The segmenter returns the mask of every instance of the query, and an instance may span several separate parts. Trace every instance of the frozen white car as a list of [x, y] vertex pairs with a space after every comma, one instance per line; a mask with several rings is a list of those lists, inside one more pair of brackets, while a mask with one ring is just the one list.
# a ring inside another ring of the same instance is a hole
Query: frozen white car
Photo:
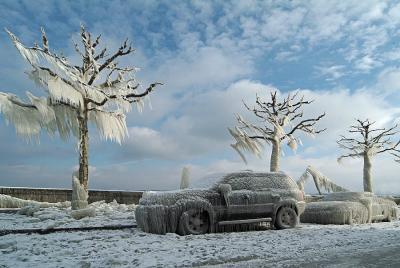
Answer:
[[397, 204], [393, 201], [388, 199], [375, 196], [373, 193], [367, 192], [338, 192], [325, 195], [320, 201], [316, 202], [307, 203], [305, 211], [301, 216], [301, 222], [306, 223], [329, 224], [358, 224], [383, 221], [390, 221], [398, 219], [399, 215]]
[[263, 222], [268, 222], [277, 229], [292, 228], [298, 224], [300, 214], [304, 211], [305, 205], [303, 193], [292, 179], [284, 173], [257, 173], [249, 171], [216, 176], [211, 186], [202, 188], [159, 192], [145, 192], [135, 211], [138, 227], [147, 232], [161, 234], [169, 232], [175, 232], [182, 235], [191, 234], [202, 234], [211, 232], [253, 230]]

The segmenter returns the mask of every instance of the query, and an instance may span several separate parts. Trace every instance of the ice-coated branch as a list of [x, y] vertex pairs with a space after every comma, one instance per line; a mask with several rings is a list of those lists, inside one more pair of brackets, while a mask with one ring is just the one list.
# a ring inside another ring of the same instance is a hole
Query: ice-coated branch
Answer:
[[393, 144], [390, 138], [398, 133], [397, 128], [399, 126], [395, 125], [387, 129], [385, 128], [373, 128], [374, 122], [369, 121], [369, 119], [363, 120], [357, 119], [358, 125], [352, 125], [348, 131], [350, 133], [358, 133], [361, 137], [361, 139], [357, 139], [356, 137], [346, 137], [342, 135], [340, 137], [337, 141], [338, 144], [341, 148], [352, 151], [352, 153], [348, 155], [344, 155], [338, 158], [340, 159], [348, 157], [353, 157], [362, 156], [365, 154], [369, 154], [373, 155], [382, 153], [390, 151], [400, 152], [398, 148], [400, 141]]
[[299, 186], [300, 190], [304, 191], [304, 186], [306, 182], [310, 177], [310, 175], [313, 177], [314, 183], [316, 187], [318, 192], [321, 196], [322, 193], [320, 188], [324, 188], [327, 192], [347, 192], [348, 190], [336, 184], [331, 180], [320, 172], [315, 168], [311, 166], [308, 166], [304, 173], [302, 175], [297, 182], [298, 186]]
[[[110, 65], [116, 59], [121, 56], [123, 56], [129, 54], [134, 51], [134, 50], [131, 45], [128, 45], [128, 40], [127, 38], [124, 42], [116, 52], [111, 56], [107, 59], [105, 61], [98, 69], [98, 73], [99, 73], [104, 69]], [[97, 73], [95, 73], [90, 79], [88, 83], [89, 85], [93, 83], [97, 75]]]
[[318, 134], [326, 130], [326, 128], [317, 130], [314, 129], [315, 124], [327, 114], [324, 113], [315, 118], [307, 119], [301, 121], [294, 127], [292, 129], [287, 135], [291, 135], [295, 133], [297, 130], [305, 132], [311, 134]]

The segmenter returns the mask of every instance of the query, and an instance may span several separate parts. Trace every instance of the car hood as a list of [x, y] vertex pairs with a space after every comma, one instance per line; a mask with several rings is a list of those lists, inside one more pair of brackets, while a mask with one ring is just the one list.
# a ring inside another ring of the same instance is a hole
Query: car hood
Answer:
[[139, 205], [164, 205], [168, 206], [173, 205], [177, 202], [181, 200], [193, 200], [201, 198], [202, 199], [206, 199], [210, 195], [216, 192], [210, 190], [202, 189], [184, 189], [186, 190], [164, 191], [148, 191], [144, 192], [142, 197], [139, 202]]

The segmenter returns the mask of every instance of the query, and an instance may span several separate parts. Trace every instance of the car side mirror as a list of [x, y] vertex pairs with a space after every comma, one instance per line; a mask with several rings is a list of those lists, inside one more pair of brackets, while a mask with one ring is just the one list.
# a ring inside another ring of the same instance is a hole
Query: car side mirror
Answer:
[[219, 192], [223, 197], [227, 206], [229, 206], [229, 198], [228, 196], [229, 194], [232, 190], [232, 188], [230, 184], [221, 184], [218, 186], [218, 190]]

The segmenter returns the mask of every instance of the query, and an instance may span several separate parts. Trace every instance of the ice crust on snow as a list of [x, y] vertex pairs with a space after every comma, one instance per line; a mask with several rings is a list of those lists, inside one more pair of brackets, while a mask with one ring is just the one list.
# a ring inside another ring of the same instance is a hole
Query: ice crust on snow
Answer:
[[[368, 257], [379, 249], [383, 252], [392, 249], [398, 250], [398, 242], [400, 238], [400, 221], [388, 223], [353, 225], [327, 225], [301, 224], [298, 228], [278, 231], [274, 230], [236, 233], [222, 233], [192, 236], [181, 236], [171, 233], [162, 236], [158, 235], [145, 233], [137, 229], [83, 232], [54, 233], [45, 235], [34, 234], [30, 235], [7, 235], [0, 238], [0, 254], [1, 264], [7, 267], [137, 267], [145, 268], [154, 267], [273, 267], [309, 267], [310, 263], [319, 263], [318, 267], [324, 266], [341, 267], [345, 259], [350, 260], [348, 253], [356, 253], [362, 255], [363, 260], [368, 261]], [[392, 267], [396, 267], [400, 264], [399, 260], [391, 258]], [[351, 262], [346, 266], [360, 267], [357, 262]], [[12, 222], [14, 217], [22, 215], [6, 215]], [[339, 255], [343, 259], [341, 263], [336, 262]], [[387, 264], [378, 259], [381, 267]]]
[[42, 208], [53, 207], [65, 208], [70, 206], [71, 204], [69, 201], [56, 203], [40, 202], [31, 200], [27, 200], [21, 199], [14, 197], [8, 195], [0, 194], [0, 208], [22, 208], [27, 206], [36, 207]]
[[66, 207], [49, 206], [47, 207], [40, 207], [33, 205], [23, 208], [24, 213], [14, 214], [0, 214], [0, 229], [24, 229], [35, 228], [64, 227], [75, 227], [96, 226], [117, 225], [121, 224], [126, 225], [135, 224], [135, 219], [134, 212], [136, 205], [118, 204], [116, 201], [108, 203], [102, 201], [89, 204], [87, 209], [95, 212], [95, 216], [84, 214], [78, 210], [77, 210], [79, 214], [87, 216], [78, 220], [73, 218], [73, 213], [70, 206]]

